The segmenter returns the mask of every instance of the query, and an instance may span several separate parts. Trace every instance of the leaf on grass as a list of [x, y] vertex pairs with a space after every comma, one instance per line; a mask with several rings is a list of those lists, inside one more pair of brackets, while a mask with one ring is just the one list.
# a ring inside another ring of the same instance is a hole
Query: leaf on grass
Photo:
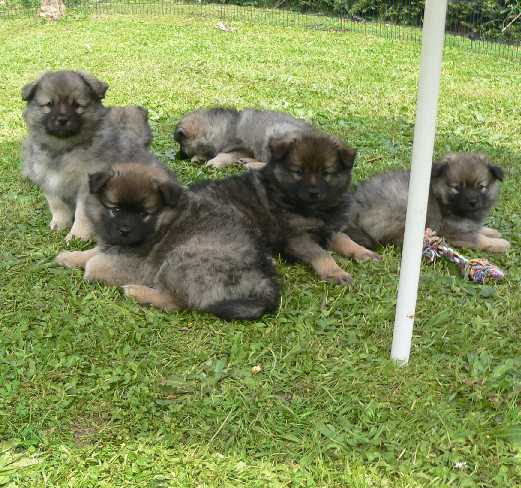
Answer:
[[24, 452], [15, 452], [18, 442], [15, 440], [11, 440], [0, 444], [0, 486], [4, 486], [11, 482], [12, 476], [21, 470], [41, 462], [35, 456], [29, 456]]

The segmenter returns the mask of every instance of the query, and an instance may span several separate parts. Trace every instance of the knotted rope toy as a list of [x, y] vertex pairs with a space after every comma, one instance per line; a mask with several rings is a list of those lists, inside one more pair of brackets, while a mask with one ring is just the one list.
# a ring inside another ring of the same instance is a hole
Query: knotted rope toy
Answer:
[[426, 228], [424, 237], [423, 256], [431, 263], [442, 256], [459, 267], [464, 277], [476, 283], [483, 284], [488, 280], [501, 281], [505, 275], [502, 270], [485, 259], [481, 258], [470, 259], [462, 255], [452, 248], [448, 246], [445, 240], [429, 228]]

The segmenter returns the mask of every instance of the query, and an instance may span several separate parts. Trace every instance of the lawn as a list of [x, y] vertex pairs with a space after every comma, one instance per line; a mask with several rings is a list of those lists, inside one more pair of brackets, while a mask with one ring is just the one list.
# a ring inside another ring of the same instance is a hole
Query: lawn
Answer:
[[[512, 242], [512, 252], [492, 259], [507, 271], [507, 279], [499, 285], [479, 286], [464, 282], [448, 264], [423, 267], [411, 361], [407, 368], [397, 368], [389, 359], [400, 253], [396, 248], [381, 249], [382, 262], [358, 264], [339, 258], [339, 263], [355, 277], [351, 289], [322, 282], [304, 266], [279, 264], [284, 292], [279, 312], [256, 322], [225, 322], [201, 313], [168, 314], [137, 306], [117, 289], [83, 282], [81, 273], [56, 267], [52, 259], [64, 246], [64, 233], [49, 232], [50, 216], [42, 194], [20, 176], [19, 148], [25, 133], [20, 87], [46, 69], [81, 68], [110, 83], [107, 105], [139, 103], [148, 107], [155, 136], [154, 151], [187, 182], [205, 177], [218, 178], [239, 170], [210, 170], [174, 160], [176, 148], [170, 136], [177, 119], [188, 110], [207, 105], [252, 106], [286, 111], [308, 119], [360, 149], [354, 176], [357, 181], [380, 170], [407, 166], [411, 154], [419, 51], [418, 44], [355, 33], [232, 22], [233, 33], [215, 29], [217, 19], [178, 15], [139, 17], [108, 15], [76, 18], [49, 25], [34, 19], [0, 20], [0, 95], [0, 482], [26, 488], [59, 487], [297, 487], [521, 487], [521, 296], [520, 292], [521, 168], [519, 62], [451, 47], [446, 48], [435, 155], [451, 150], [483, 150], [507, 171], [500, 203], [489, 221]], [[28, 469], [8, 469], [17, 457], [20, 463], [38, 462]], [[68, 248], [86, 248], [88, 244], [75, 243]]]

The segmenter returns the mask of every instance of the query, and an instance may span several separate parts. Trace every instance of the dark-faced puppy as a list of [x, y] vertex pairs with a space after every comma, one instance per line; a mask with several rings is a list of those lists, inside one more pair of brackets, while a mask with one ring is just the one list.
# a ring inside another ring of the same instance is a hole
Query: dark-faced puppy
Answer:
[[66, 241], [75, 238], [86, 240], [93, 238], [93, 231], [90, 222], [85, 213], [85, 200], [89, 192], [88, 184], [87, 171], [98, 172], [109, 169], [114, 163], [138, 161], [142, 164], [147, 164], [153, 166], [161, 166], [161, 164], [148, 149], [153, 137], [148, 122], [147, 110], [138, 106], [127, 106], [125, 107], [111, 107], [107, 113], [88, 151], [74, 151], [69, 155], [63, 158], [67, 171], [62, 172], [63, 177], [70, 173], [71, 177], [76, 177], [82, 180], [77, 193], [73, 226], [66, 237]]
[[[480, 249], [493, 252], [506, 252], [510, 246], [509, 242], [503, 239], [498, 231], [483, 226], [485, 220], [496, 201], [499, 191], [499, 183], [503, 178], [503, 170], [493, 164], [486, 155], [479, 153], [449, 153], [440, 161], [433, 163], [426, 225], [449, 240], [452, 244], [459, 247]], [[395, 171], [375, 176], [360, 184], [354, 193], [348, 213], [346, 232], [362, 245], [373, 248], [378, 244], [395, 243], [400, 244], [403, 240], [410, 171]]]
[[299, 132], [272, 138], [269, 144], [270, 159], [268, 164], [258, 172], [267, 192], [271, 214], [279, 220], [281, 250], [286, 256], [300, 260], [312, 266], [322, 279], [339, 283], [348, 283], [351, 279], [350, 275], [341, 269], [330, 255], [324, 248], [328, 248], [342, 255], [353, 257], [358, 260], [379, 259], [376, 254], [356, 244], [345, 235], [337, 232], [340, 228], [346, 211], [346, 195], [350, 185], [352, 168], [356, 157], [356, 150], [345, 146], [334, 138], [316, 131]]
[[251, 225], [250, 217], [225, 196], [216, 196], [210, 188], [196, 193], [184, 190], [176, 181], [172, 172], [165, 168], [136, 163], [116, 164], [110, 170], [91, 174], [89, 179], [90, 193], [86, 203], [86, 213], [94, 225], [98, 246], [88, 251], [80, 252], [63, 252], [57, 257], [58, 263], [71, 267], [85, 267], [85, 278], [123, 286], [127, 295], [131, 296], [139, 302], [153, 305], [166, 310], [191, 309], [206, 311], [225, 319], [254, 319], [277, 308], [279, 300], [279, 286], [269, 250], [260, 231]]
[[37, 80], [24, 86], [22, 90], [22, 99], [29, 103], [23, 115], [30, 131], [52, 144], [55, 149], [63, 149], [69, 147], [76, 142], [83, 142], [93, 135], [105, 113], [101, 102], [108, 88], [107, 84], [84, 72], [68, 71], [46, 72]]
[[108, 86], [87, 73], [72, 71], [46, 72], [37, 80], [25, 86], [22, 91], [22, 97], [27, 103], [24, 116], [29, 132], [23, 144], [23, 173], [42, 189], [48, 201], [52, 217], [50, 227], [54, 230], [65, 228], [71, 225], [74, 218], [74, 225], [67, 237], [90, 238], [90, 231], [82, 210], [81, 198], [87, 191], [87, 174], [110, 166], [113, 162], [124, 161], [131, 158], [152, 159], [152, 155], [144, 155], [151, 141], [151, 133], [146, 112], [143, 108], [134, 106], [107, 108], [101, 104]]
[[91, 215], [95, 226], [95, 232], [103, 242], [111, 245], [134, 246], [142, 243], [157, 230], [157, 220], [166, 204], [175, 204], [178, 190], [174, 185], [175, 195], [170, 190], [170, 186], [164, 185], [161, 181], [163, 170], [158, 168], [153, 168], [149, 165], [144, 166], [134, 163], [130, 163], [89, 175], [89, 188], [91, 194], [97, 195], [97, 199], [101, 205], [91, 203], [87, 213]]
[[72, 71], [46, 72], [37, 80], [24, 86], [22, 90], [22, 97], [27, 103], [24, 116], [29, 132], [23, 144], [23, 174], [41, 187], [47, 198], [52, 215], [51, 230], [68, 227], [72, 222], [75, 201], [79, 183], [78, 178], [63, 178], [64, 169], [63, 158], [75, 149], [86, 149], [91, 145], [107, 111], [101, 102], [108, 87], [105, 83], [85, 73]]

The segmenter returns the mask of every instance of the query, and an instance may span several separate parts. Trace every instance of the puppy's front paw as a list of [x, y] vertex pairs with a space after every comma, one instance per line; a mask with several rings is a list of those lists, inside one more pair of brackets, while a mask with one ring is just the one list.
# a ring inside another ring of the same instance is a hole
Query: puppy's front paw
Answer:
[[60, 216], [53, 216], [53, 217], [49, 225], [50, 229], [53, 231], [59, 231], [67, 228], [70, 227], [71, 223], [72, 222], [68, 219]]
[[222, 158], [218, 156], [207, 161], [206, 165], [210, 167], [216, 168], [219, 169], [223, 168], [232, 164], [228, 159]]
[[266, 163], [258, 161], [245, 162], [244, 160], [239, 160], [239, 163], [243, 164], [247, 169], [252, 170], [259, 170], [263, 168], [266, 164]]
[[55, 259], [56, 263], [62, 266], [69, 268], [73, 268], [82, 267], [79, 259], [79, 255], [82, 251], [63, 251], [57, 255]]
[[505, 253], [509, 250], [511, 246], [510, 242], [504, 239], [500, 238], [490, 238], [489, 237], [487, 246], [485, 250], [490, 252], [499, 253]]
[[348, 285], [352, 283], [352, 276], [348, 273], [341, 269], [333, 270], [326, 273], [324, 273], [319, 277], [323, 280], [331, 282], [336, 284], [343, 285]]
[[375, 252], [368, 249], [363, 248], [362, 250], [356, 252], [353, 256], [354, 259], [359, 262], [370, 261], [372, 261], [377, 262], [382, 260], [381, 256]]
[[207, 159], [203, 157], [198, 155], [196, 155], [192, 157], [191, 160], [192, 163], [201, 164], [205, 162], [206, 160]]
[[487, 227], [483, 227], [479, 232], [487, 237], [496, 238], [500, 238], [502, 237], [501, 233], [497, 230], [492, 228]]
[[86, 226], [81, 226], [83, 227], [73, 225], [73, 226], [65, 238], [65, 240], [67, 243], [74, 239], [84, 240], [85, 241], [92, 240], [93, 235], [92, 234], [91, 229]]
[[93, 248], [85, 251], [63, 251], [59, 253], [55, 260], [58, 264], [70, 268], [84, 268], [89, 260], [94, 257], [97, 253], [97, 248]]

